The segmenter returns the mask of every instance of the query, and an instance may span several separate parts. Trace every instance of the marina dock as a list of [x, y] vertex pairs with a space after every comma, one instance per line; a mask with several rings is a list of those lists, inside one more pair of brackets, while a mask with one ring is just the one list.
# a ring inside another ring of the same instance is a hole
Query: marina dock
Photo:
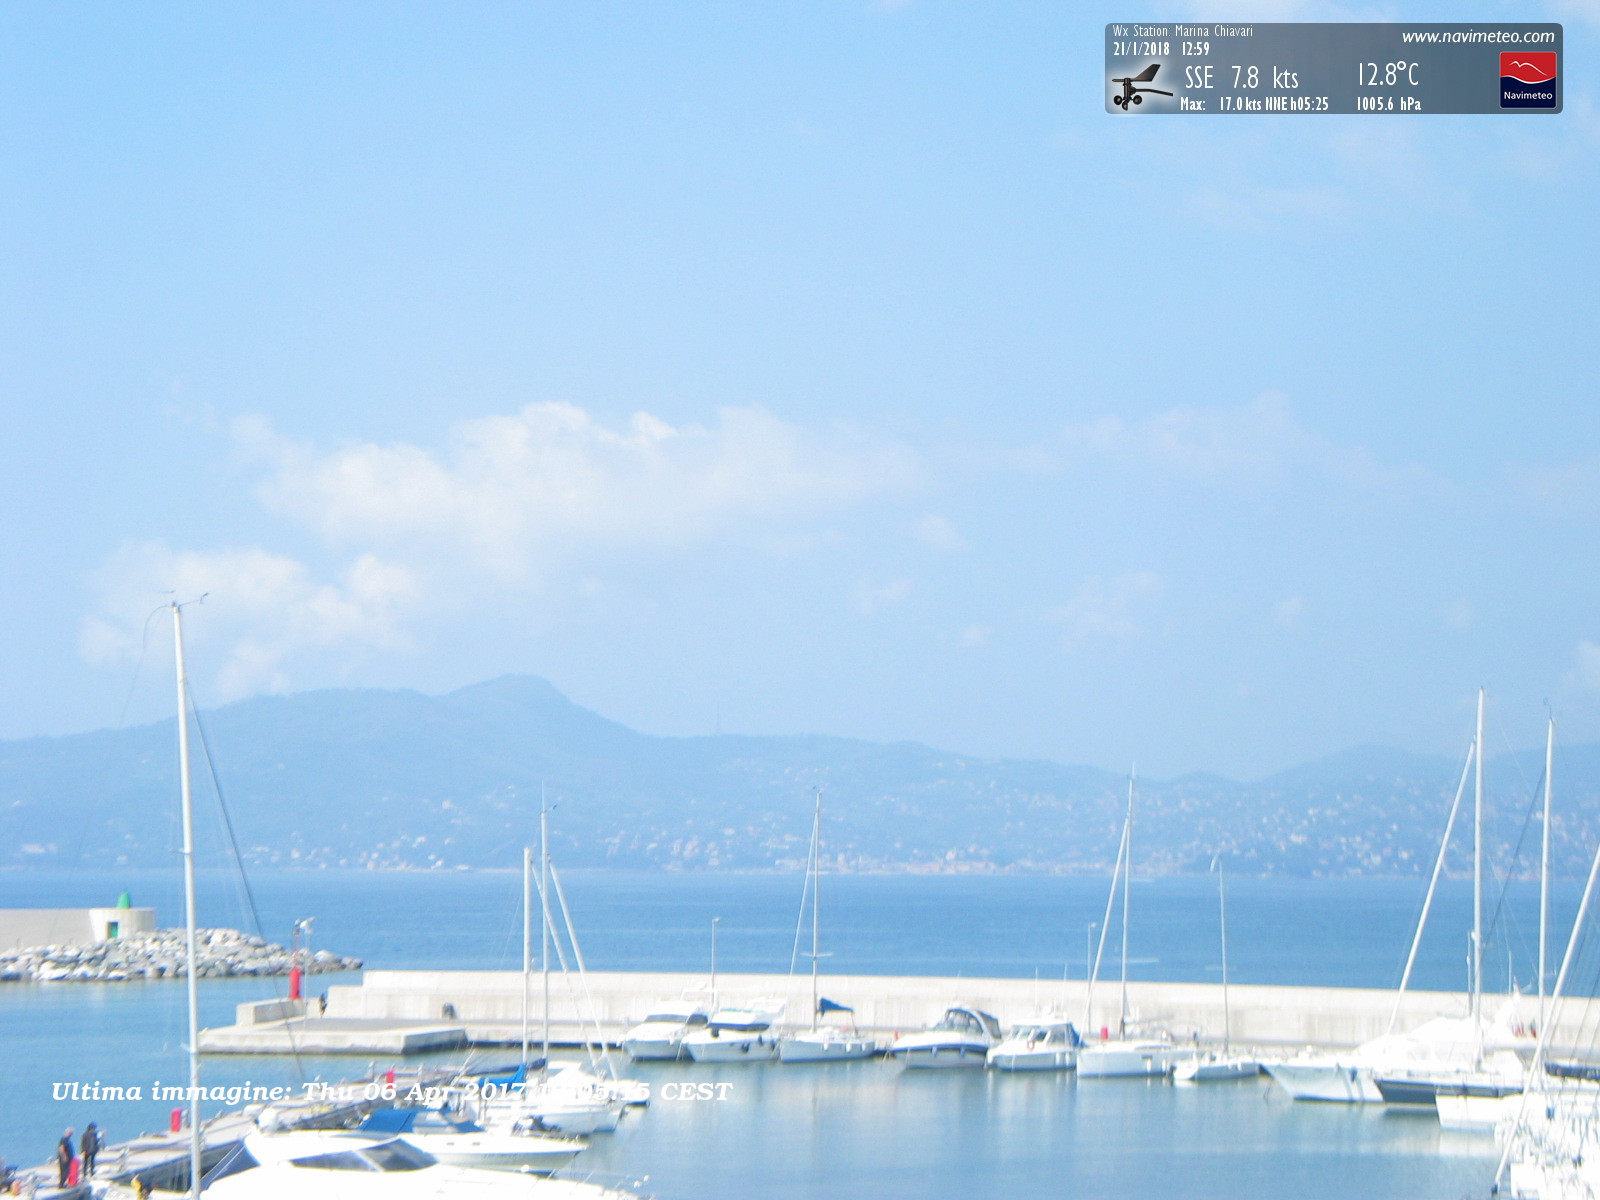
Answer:
[[[205, 1052], [403, 1054], [455, 1045], [512, 1046], [522, 1039], [523, 976], [518, 972], [450, 971], [368, 971], [360, 985], [333, 985], [322, 1017], [241, 1005], [241, 1023], [201, 1034]], [[1007, 1026], [1053, 1010], [1084, 1026], [1085, 1037], [1119, 1028], [1120, 994], [1117, 982], [1096, 984], [1086, 1023], [1086, 982], [1001, 978], [841, 975], [822, 980], [822, 996], [853, 1009], [855, 1026], [884, 1036], [932, 1024], [951, 1003], [990, 1010]], [[1229, 1020], [1233, 1041], [1266, 1047], [1349, 1047], [1388, 1032], [1396, 993], [1383, 989], [1232, 985], [1229, 989]], [[710, 980], [704, 973], [590, 972], [581, 983], [575, 978], [551, 977], [551, 1041], [562, 1046], [600, 1039], [614, 1044], [660, 1000], [690, 995], [711, 1003]], [[1164, 1029], [1180, 1040], [1220, 1041], [1223, 1031], [1223, 995], [1219, 984], [1137, 982], [1128, 984], [1130, 1016], [1137, 1024]], [[718, 974], [716, 992], [723, 1004], [764, 997], [785, 1003], [788, 1025], [810, 1024], [810, 975]], [[1462, 993], [1412, 991], [1403, 996], [1395, 1029], [1405, 1032], [1436, 1016], [1465, 1015], [1469, 998]], [[1594, 1001], [1566, 1001], [1554, 1043], [1565, 1050], [1577, 1045]], [[535, 976], [531, 1012], [533, 1039], [543, 1036], [542, 990]], [[1526, 996], [1518, 1001], [1517, 1022], [1532, 1024], [1537, 1002]], [[1493, 1014], [1508, 998], [1486, 995], [1484, 1011]]]

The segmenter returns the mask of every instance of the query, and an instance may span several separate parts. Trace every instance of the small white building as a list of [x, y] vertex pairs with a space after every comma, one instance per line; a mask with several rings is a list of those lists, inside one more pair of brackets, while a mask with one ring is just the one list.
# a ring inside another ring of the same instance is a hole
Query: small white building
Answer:
[[69, 909], [0, 909], [0, 952], [52, 945], [80, 946], [137, 934], [154, 932], [156, 928], [156, 909], [121, 906]]

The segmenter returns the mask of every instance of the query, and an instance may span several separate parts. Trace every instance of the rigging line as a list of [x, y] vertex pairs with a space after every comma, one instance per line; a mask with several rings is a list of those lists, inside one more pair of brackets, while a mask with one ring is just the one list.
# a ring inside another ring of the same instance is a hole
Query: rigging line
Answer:
[[[1533, 787], [1532, 796], [1516, 843], [1513, 849], [1486, 934], [1486, 945], [1495, 945], [1493, 934], [1505, 909], [1505, 903], [1516, 865], [1520, 859], [1523, 847], [1535, 813], [1540, 807], [1540, 790], [1544, 777], [1543, 767]], [[1509, 918], [1503, 930], [1509, 943], [1512, 931]]]
[[[556, 895], [578, 970], [579, 980], [583, 990], [601, 1059], [609, 1076], [614, 1079], [619, 1075], [611, 1059], [599, 1018], [599, 1010], [594, 1000], [587, 978], [587, 971], [558, 872], [552, 863], [550, 868], [552, 889]], [[591, 1064], [594, 1057], [591, 1051]]]
[[[240, 850], [236, 833], [214, 758], [209, 745], [209, 739], [198, 707], [194, 704], [192, 685], [188, 692], [190, 709], [224, 825], [256, 933], [263, 941], [267, 940], [254, 892]], [[284, 1026], [296, 1072], [303, 1084], [306, 1080], [305, 1067], [292, 1023]], [[274, 983], [273, 990], [281, 993], [283, 989]], [[291, 968], [296, 965], [291, 958]], [[279, 999], [286, 998], [280, 994]]]
[[166, 611], [169, 606], [164, 603], [151, 611], [145, 621], [141, 638], [139, 657], [136, 661], [132, 677], [116, 725], [118, 729], [125, 728], [127, 713], [132, 701], [146, 656], [148, 647], [150, 626], [156, 616]]

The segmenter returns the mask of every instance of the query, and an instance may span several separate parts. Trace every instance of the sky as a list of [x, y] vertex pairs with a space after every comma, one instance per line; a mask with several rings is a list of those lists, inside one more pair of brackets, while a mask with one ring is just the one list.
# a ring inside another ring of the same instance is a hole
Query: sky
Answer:
[[[1240, 4], [1231, 8], [859, 1], [790, 5], [714, 2], [587, 4], [12, 4], [0, 9], [0, 556], [0, 738], [51, 735], [157, 719], [172, 703], [166, 601], [207, 597], [185, 615], [198, 703], [346, 685], [444, 691], [509, 672], [541, 674], [581, 704], [650, 734], [831, 734], [1169, 774], [1204, 770], [1247, 779], [1365, 742], [1458, 756], [1469, 741], [1476, 688], [1489, 689], [1490, 751], [1540, 742], [1548, 702], [1565, 742], [1600, 741], [1600, 404], [1595, 403], [1600, 123], [1593, 72], [1600, 4]], [[1564, 21], [1566, 101], [1560, 116], [1163, 118], [1107, 115], [1101, 93], [1107, 21], [1228, 19]]]

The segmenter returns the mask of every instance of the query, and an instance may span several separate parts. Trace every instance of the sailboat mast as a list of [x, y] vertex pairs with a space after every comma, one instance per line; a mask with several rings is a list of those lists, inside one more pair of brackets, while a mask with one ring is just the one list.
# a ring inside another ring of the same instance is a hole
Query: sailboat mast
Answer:
[[532, 878], [531, 847], [524, 846], [522, 858], [522, 983], [521, 1006], [521, 1061], [525, 1070], [529, 1060], [530, 1038], [530, 988], [531, 966]]
[[178, 711], [178, 731], [186, 925], [187, 1011], [189, 1081], [190, 1159], [190, 1195], [198, 1200], [201, 1192], [202, 1170], [201, 1124], [199, 1112], [200, 1082], [197, 971], [196, 888], [188, 719], [189, 704], [180, 605], [174, 602], [171, 606], [174, 628]]
[[1481, 1014], [1482, 970], [1482, 845], [1484, 738], [1484, 690], [1480, 688], [1478, 696], [1476, 731], [1477, 749], [1476, 756], [1473, 859], [1474, 879], [1474, 919], [1472, 941], [1471, 1015], [1476, 1024]]
[[1213, 860], [1219, 875], [1219, 896], [1222, 962], [1222, 991], [1224, 1015], [1224, 1053], [1231, 1051], [1231, 1028], [1228, 985], [1228, 971], [1226, 919], [1225, 872], [1220, 856]]
[[548, 1071], [550, 1047], [550, 990], [549, 967], [550, 935], [549, 894], [549, 866], [547, 809], [543, 785], [541, 785], [540, 842], [541, 874], [541, 967], [542, 975], [543, 1003], [542, 1069]]
[[1549, 859], [1550, 855], [1554, 722], [1553, 713], [1548, 721], [1541, 852], [1538, 974], [1538, 1015], [1539, 1029], [1542, 1035], [1546, 1022], [1545, 1004], [1547, 959], [1547, 935], [1549, 892]]
[[820, 851], [820, 822], [822, 802], [822, 788], [817, 789], [812, 840], [812, 953], [812, 1015], [814, 1025], [819, 1020], [819, 919]]
[[1124, 845], [1125, 849], [1125, 868], [1123, 884], [1123, 896], [1121, 960], [1121, 987], [1119, 1036], [1125, 1035], [1128, 1015], [1127, 986], [1129, 927], [1129, 900], [1131, 888], [1131, 837], [1132, 833], [1135, 769], [1130, 770], [1127, 811], [1125, 821]]

